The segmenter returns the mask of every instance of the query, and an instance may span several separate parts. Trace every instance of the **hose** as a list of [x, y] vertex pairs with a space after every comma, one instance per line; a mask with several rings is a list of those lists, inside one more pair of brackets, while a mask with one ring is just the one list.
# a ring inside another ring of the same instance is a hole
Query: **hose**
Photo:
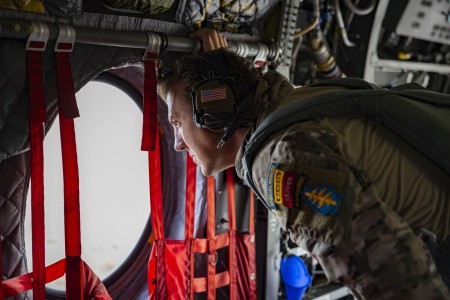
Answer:
[[370, 14], [375, 8], [376, 6], [376, 0], [372, 0], [366, 8], [360, 8], [355, 5], [352, 1], [353, 0], [344, 0], [345, 5], [347, 6], [350, 11], [357, 15], [362, 16]]

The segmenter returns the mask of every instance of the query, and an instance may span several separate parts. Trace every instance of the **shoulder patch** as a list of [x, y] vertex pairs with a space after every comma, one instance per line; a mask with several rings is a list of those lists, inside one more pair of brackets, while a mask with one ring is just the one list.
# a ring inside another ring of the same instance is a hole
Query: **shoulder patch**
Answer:
[[323, 184], [316, 184], [314, 185], [308, 186], [304, 189], [303, 194], [303, 199], [313, 208], [318, 212], [323, 215], [335, 215], [340, 207], [342, 200], [342, 194], [338, 193], [332, 186]]
[[274, 186], [275, 176], [279, 164], [275, 162], [272, 162], [268, 169], [267, 179], [266, 183], [267, 183], [266, 191], [267, 195], [267, 203], [270, 209], [276, 209], [275, 202], [275, 188]]

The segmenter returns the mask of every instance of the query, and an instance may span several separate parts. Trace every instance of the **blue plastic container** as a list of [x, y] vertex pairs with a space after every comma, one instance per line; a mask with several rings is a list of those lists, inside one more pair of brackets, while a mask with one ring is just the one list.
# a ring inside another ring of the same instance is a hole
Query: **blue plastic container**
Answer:
[[281, 260], [280, 270], [282, 279], [284, 283], [287, 297], [287, 300], [298, 300], [302, 298], [306, 290], [311, 283], [312, 280], [306, 266], [301, 258], [297, 256], [287, 256]]

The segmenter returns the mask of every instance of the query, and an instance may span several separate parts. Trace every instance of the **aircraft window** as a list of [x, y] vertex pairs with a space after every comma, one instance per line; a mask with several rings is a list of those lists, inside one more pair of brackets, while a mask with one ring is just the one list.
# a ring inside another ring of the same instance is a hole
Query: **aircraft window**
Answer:
[[[76, 94], [81, 117], [75, 120], [80, 180], [80, 199], [82, 246], [82, 257], [100, 278], [104, 279], [116, 270], [130, 254], [138, 241], [147, 222], [149, 213], [147, 153], [140, 151], [142, 115], [138, 107], [130, 101], [130, 97], [118, 88], [106, 83], [93, 81], [89, 83]], [[58, 118], [44, 140], [45, 200], [46, 266], [64, 258], [63, 181]], [[32, 271], [31, 211], [30, 191], [28, 195], [25, 229], [27, 233], [25, 237], [29, 271]], [[65, 281], [62, 277], [46, 286], [50, 288], [60, 290], [65, 290]]]

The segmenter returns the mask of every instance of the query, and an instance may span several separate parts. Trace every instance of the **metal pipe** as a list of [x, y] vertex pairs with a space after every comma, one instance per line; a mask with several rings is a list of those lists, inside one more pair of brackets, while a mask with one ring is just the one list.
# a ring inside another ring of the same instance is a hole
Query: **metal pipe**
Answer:
[[302, 29], [294, 35], [294, 39], [296, 39], [316, 28], [319, 23], [319, 16], [320, 12], [319, 7], [319, 0], [314, 0], [313, 3], [314, 12], [313, 13], [313, 20], [309, 25]]
[[356, 6], [357, 4], [358, 3], [353, 3], [352, 0], [344, 0], [344, 2], [350, 11], [357, 15], [362, 16], [370, 14], [375, 8], [376, 6], [376, 0], [371, 0], [371, 1], [368, 6], [364, 8], [360, 8]]
[[351, 47], [355, 47], [356, 45], [355, 43], [351, 42], [348, 38], [343, 19], [342, 14], [340, 9], [339, 0], [335, 0], [334, 2], [335, 4], [335, 8], [336, 18], [341, 36], [343, 41], [346, 46]]
[[[131, 48], [146, 49], [149, 41], [148, 32], [119, 31], [82, 27], [74, 27], [76, 32], [76, 43], [118, 47]], [[0, 21], [0, 38], [27, 39], [33, 30], [33, 28], [30, 21], [16, 19], [4, 19]], [[166, 51], [194, 52], [200, 50], [200, 42], [195, 39], [187, 37], [171, 36], [167, 36], [167, 40]], [[246, 54], [249, 58], [257, 55], [262, 47], [267, 47], [267, 45], [260, 43], [248, 43], [228, 41], [228, 50], [239, 53], [239, 49], [247, 48]], [[56, 40], [59, 32], [58, 24], [46, 23], [49, 29], [49, 40]], [[270, 49], [268, 57], [273, 58], [275, 54], [275, 49]]]

